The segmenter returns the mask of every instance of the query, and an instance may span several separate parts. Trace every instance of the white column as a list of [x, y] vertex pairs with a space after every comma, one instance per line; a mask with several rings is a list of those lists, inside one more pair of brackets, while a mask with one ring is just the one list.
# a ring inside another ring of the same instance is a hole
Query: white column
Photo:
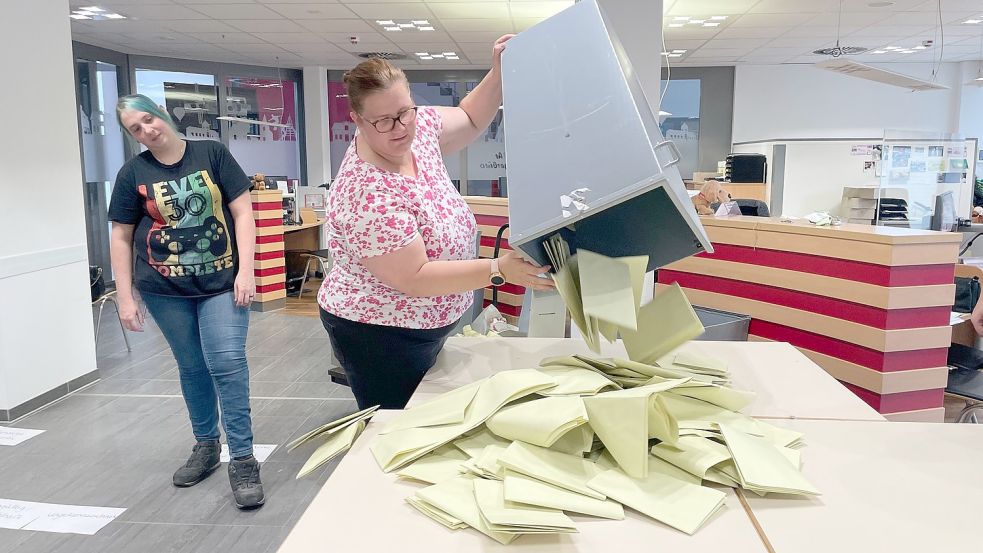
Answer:
[[323, 183], [327, 183], [331, 179], [330, 138], [330, 128], [328, 118], [328, 97], [327, 68], [323, 66], [311, 66], [303, 68], [305, 126], [307, 173], [307, 186], [317, 186]]
[[81, 164], [68, 0], [9, 0], [3, 3], [5, 13], [0, 22], [0, 67], [16, 68], [17, 85], [0, 87], [0, 106], [4, 106], [6, 122], [0, 136], [0, 328], [0, 410], [9, 410], [52, 390], [64, 389], [70, 381], [97, 370], [89, 294]]

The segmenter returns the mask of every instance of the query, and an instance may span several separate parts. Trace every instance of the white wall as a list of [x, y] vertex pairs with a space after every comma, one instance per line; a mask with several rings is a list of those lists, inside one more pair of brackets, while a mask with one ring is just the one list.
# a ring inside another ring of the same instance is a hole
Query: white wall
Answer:
[[329, 103], [327, 79], [327, 68], [323, 66], [309, 66], [303, 68], [303, 84], [305, 119], [307, 182], [302, 184], [310, 186], [317, 186], [331, 181], [331, 150], [330, 131], [328, 117], [328, 107]]
[[[897, 87], [848, 76], [806, 65], [789, 64], [769, 66], [749, 65], [735, 67], [733, 143], [795, 138], [882, 138], [886, 129], [938, 132], [957, 132], [959, 128], [959, 89], [963, 86], [958, 64], [943, 64], [937, 81], [954, 89], [939, 91], [913, 92]], [[884, 68], [924, 79], [930, 78], [930, 66], [926, 64], [889, 64]]]
[[17, 85], [0, 87], [0, 104], [6, 108], [9, 129], [0, 136], [0, 233], [0, 299], [0, 409], [11, 408], [96, 369], [89, 291], [76, 99], [67, 0], [9, 0], [4, 3], [5, 14], [0, 23], [0, 67], [17, 68]]
[[[983, 146], [983, 86], [969, 85], [965, 84], [980, 75], [980, 62], [973, 61], [960, 63], [961, 75], [960, 82], [963, 83], [961, 90], [959, 120], [959, 127], [958, 131], [963, 137], [980, 139], [980, 145]], [[978, 162], [979, 158], [977, 153], [977, 162], [975, 168], [976, 178], [983, 178], [983, 163]]]

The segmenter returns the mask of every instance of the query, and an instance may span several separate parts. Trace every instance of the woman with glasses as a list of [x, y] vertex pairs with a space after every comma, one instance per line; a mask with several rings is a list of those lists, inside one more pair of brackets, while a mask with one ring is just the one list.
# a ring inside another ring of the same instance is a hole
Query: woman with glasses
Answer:
[[345, 74], [344, 81], [357, 133], [347, 151], [328, 195], [328, 232], [333, 265], [318, 293], [321, 319], [360, 408], [375, 406], [394, 409], [403, 408], [441, 349], [456, 322], [470, 307], [475, 289], [508, 281], [538, 290], [552, 287], [552, 280], [539, 276], [549, 269], [531, 264], [511, 252], [497, 259], [475, 259], [476, 222], [468, 206], [451, 182], [441, 157], [460, 151], [482, 134], [494, 118], [501, 103], [501, 52], [512, 35], [503, 36], [493, 44], [493, 67], [479, 85], [455, 107], [417, 106], [413, 101], [405, 74], [386, 60], [370, 59]]

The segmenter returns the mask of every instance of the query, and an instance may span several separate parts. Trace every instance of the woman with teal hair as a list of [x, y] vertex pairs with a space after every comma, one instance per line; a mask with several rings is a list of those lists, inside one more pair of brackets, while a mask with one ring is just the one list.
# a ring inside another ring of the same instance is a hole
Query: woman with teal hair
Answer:
[[178, 365], [182, 392], [188, 409], [196, 442], [189, 460], [173, 474], [174, 486], [192, 487], [220, 467], [220, 420], [224, 428], [231, 456], [228, 471], [235, 503], [240, 509], [261, 507], [265, 500], [257, 460], [252, 456], [253, 439], [249, 399], [249, 376], [245, 350], [249, 311], [256, 289], [254, 273], [255, 230], [247, 176], [221, 142], [183, 140], [169, 115], [147, 96], [133, 95], [120, 98], [116, 108], [119, 125], [148, 150], [127, 161], [118, 173], [108, 214], [112, 222], [111, 251], [121, 318], [128, 330], [143, 331], [144, 320], [133, 292], [134, 285], [170, 346]]

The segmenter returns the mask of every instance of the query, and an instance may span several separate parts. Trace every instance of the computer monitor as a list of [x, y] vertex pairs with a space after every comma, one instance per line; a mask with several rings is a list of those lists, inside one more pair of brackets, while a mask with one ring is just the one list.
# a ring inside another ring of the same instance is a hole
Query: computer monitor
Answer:
[[267, 189], [274, 190], [280, 190], [285, 193], [291, 192], [293, 191], [288, 191], [288, 178], [285, 176], [270, 176], [265, 176], [265, 181]]
[[948, 232], [956, 229], [956, 209], [954, 195], [952, 191], [947, 191], [937, 195], [936, 194], [934, 211], [931, 220], [931, 230]]

